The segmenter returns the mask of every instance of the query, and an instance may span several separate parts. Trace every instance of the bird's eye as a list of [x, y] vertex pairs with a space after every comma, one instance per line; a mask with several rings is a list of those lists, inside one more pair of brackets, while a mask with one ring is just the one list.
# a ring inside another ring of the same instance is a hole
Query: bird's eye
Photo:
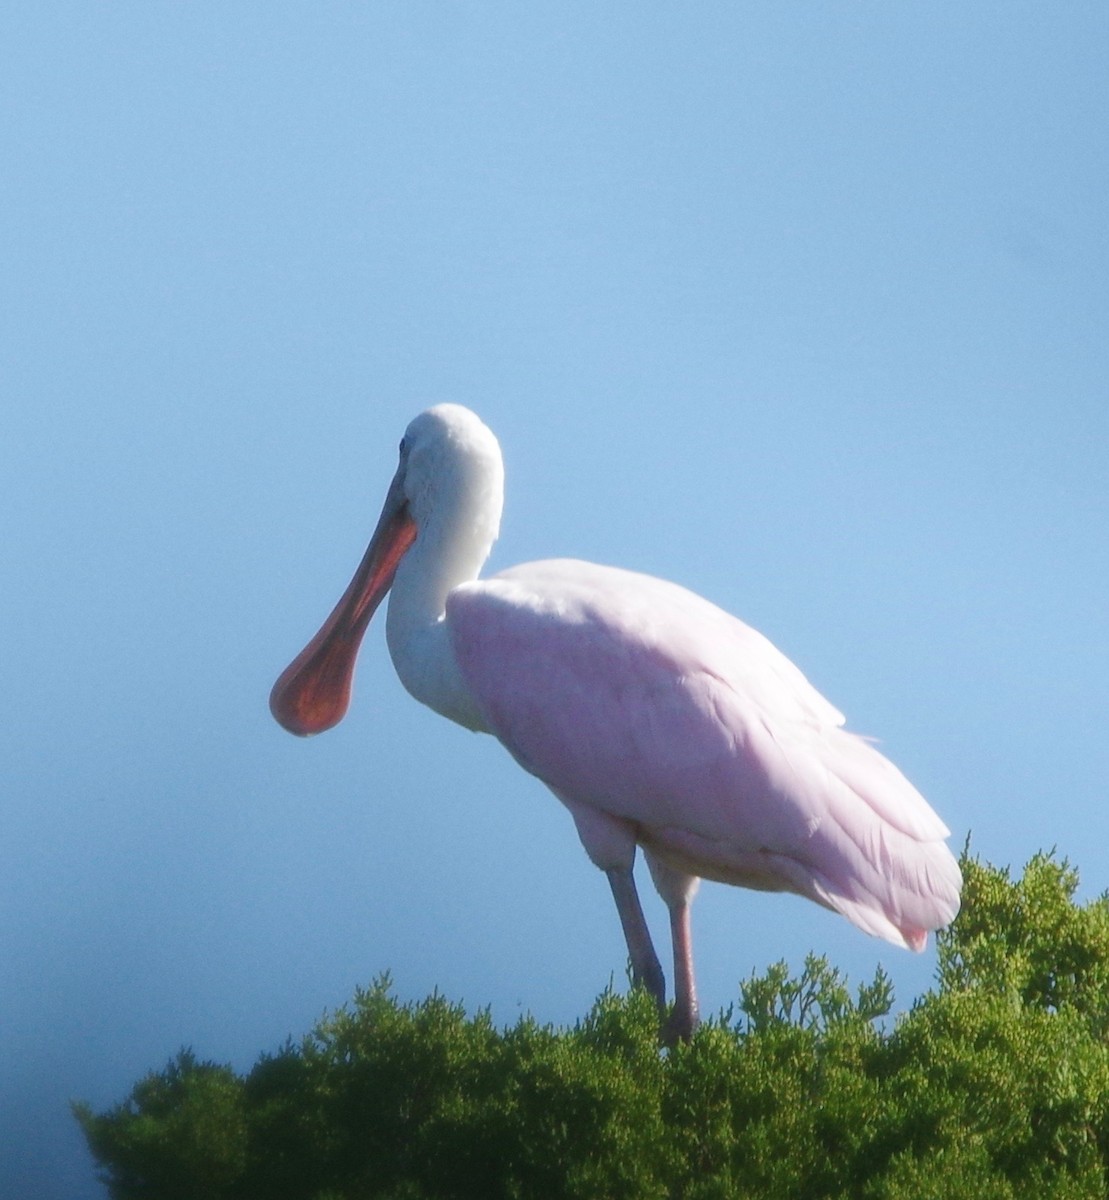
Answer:
[[407, 438], [402, 438], [399, 444], [399, 454], [402, 458], [405, 454], [407, 449]]

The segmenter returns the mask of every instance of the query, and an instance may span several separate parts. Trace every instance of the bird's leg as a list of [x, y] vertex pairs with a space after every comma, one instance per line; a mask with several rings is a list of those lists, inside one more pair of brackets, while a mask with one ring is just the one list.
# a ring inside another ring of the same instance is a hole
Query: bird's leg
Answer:
[[665, 981], [662, 969], [651, 939], [638, 895], [631, 866], [608, 869], [606, 872], [623, 929], [631, 963], [633, 985], [644, 987], [655, 1000], [661, 1014], [665, 1013]]
[[666, 1041], [684, 1040], [688, 1041], [700, 1021], [692, 955], [691, 918], [691, 905], [688, 897], [684, 902], [671, 907], [670, 916], [674, 961], [675, 985], [675, 1003], [665, 1031]]
[[636, 847], [635, 828], [633, 824], [576, 801], [556, 790], [555, 794], [570, 810], [583, 846], [593, 863], [603, 870], [608, 878], [623, 930], [631, 963], [633, 984], [645, 988], [654, 999], [661, 1015], [665, 1013], [665, 980], [642, 909], [633, 875]]
[[667, 865], [647, 851], [646, 857], [656, 887], [669, 908], [673, 950], [675, 1001], [673, 1009], [663, 1031], [664, 1043], [671, 1044], [680, 1039], [688, 1041], [699, 1024], [699, 1012], [692, 955], [691, 904], [699, 884], [699, 879]]

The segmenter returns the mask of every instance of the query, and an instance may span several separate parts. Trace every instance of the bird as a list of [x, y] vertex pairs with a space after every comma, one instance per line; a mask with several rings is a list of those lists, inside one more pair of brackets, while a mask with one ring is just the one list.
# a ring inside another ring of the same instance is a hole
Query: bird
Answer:
[[[664, 1041], [688, 1040], [700, 1022], [692, 952], [691, 905], [701, 878], [755, 890], [795, 893], [842, 915], [860, 929], [901, 947], [922, 951], [929, 933], [950, 924], [959, 910], [962, 879], [945, 824], [913, 785], [868, 739], [845, 730], [845, 718], [766, 637], [711, 602], [674, 583], [624, 569], [564, 558], [525, 563], [482, 579], [480, 572], [500, 531], [505, 473], [499, 441], [475, 413], [459, 404], [439, 404], [414, 417], [399, 444], [399, 462], [370, 543], [348, 587], [317, 634], [278, 678], [269, 697], [272, 714], [284, 729], [304, 737], [337, 725], [349, 707], [356, 657], [371, 617], [389, 591], [385, 636], [392, 661], [403, 686], [418, 701], [467, 729], [495, 736], [524, 770], [541, 780], [569, 812], [587, 856], [607, 877], [628, 950], [632, 984], [645, 988], [658, 1006]], [[665, 977], [645, 918], [632, 871], [640, 849], [670, 918], [675, 1001], [667, 1008]]]

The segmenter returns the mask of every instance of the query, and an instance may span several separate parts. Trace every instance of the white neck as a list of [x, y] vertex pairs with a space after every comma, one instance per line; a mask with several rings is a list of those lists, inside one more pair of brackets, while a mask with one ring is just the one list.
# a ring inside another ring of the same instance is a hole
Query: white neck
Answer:
[[414, 543], [399, 565], [391, 591], [386, 622], [386, 638], [393, 664], [404, 686], [415, 698], [442, 715], [472, 730], [487, 731], [459, 671], [444, 618], [447, 595], [456, 585], [476, 579], [498, 533], [503, 493], [503, 473], [498, 449], [494, 459], [464, 464], [474, 469], [437, 471], [431, 482], [416, 480], [412, 509], [418, 532]]

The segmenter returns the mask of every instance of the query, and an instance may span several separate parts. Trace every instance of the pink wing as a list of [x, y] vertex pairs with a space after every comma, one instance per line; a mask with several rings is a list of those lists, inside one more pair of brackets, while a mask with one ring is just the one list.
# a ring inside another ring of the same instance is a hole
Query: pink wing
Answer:
[[840, 912], [863, 929], [897, 943], [923, 948], [927, 931], [948, 923], [958, 910], [961, 881], [957, 864], [944, 843], [948, 830], [904, 776], [866, 741], [841, 729], [843, 718], [808, 682], [797, 668], [756, 631], [689, 591], [655, 578], [570, 560], [531, 563], [456, 589], [448, 597], [447, 616], [458, 665], [489, 726], [522, 765], [567, 799], [635, 824], [641, 842], [677, 867], [699, 876], [766, 890], [794, 890]]

